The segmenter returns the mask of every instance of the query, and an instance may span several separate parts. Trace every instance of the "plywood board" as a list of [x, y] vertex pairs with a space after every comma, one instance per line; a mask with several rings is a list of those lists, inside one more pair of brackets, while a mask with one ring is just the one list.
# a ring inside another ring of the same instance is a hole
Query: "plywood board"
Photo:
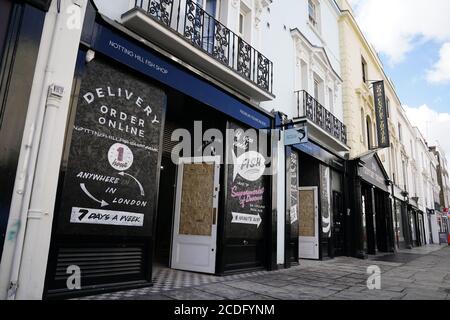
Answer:
[[314, 190], [299, 191], [299, 237], [316, 237], [315, 222], [315, 203], [314, 194], [315, 194]]
[[179, 234], [185, 235], [206, 236], [211, 236], [213, 220], [213, 206], [214, 184], [214, 164], [208, 164], [185, 164], [183, 169], [182, 196], [181, 202], [180, 225]]

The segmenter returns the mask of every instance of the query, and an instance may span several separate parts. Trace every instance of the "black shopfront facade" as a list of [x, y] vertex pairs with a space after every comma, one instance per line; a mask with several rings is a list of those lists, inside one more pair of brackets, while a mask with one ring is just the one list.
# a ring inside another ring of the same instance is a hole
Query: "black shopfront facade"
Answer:
[[394, 186], [394, 193], [393, 191], [394, 197], [393, 219], [394, 225], [394, 236], [396, 243], [398, 249], [411, 249], [411, 232], [409, 223], [408, 208], [409, 206], [407, 193], [403, 192]]
[[347, 236], [345, 228], [346, 224], [345, 206], [346, 170], [345, 160], [337, 156], [310, 140], [308, 143], [286, 147], [286, 223], [285, 228], [286, 232], [285, 247], [285, 268], [298, 264], [299, 259], [324, 260], [339, 256], [346, 255], [346, 242]]
[[[219, 275], [252, 270], [272, 270], [276, 268], [276, 211], [272, 183], [276, 176], [270, 175], [271, 129], [275, 124], [272, 115], [249, 105], [168, 58], [165, 53], [143, 44], [136, 35], [102, 19], [90, 4], [80, 46], [64, 155], [62, 161], [44, 297], [48, 299], [83, 295], [152, 285], [153, 268], [168, 268]], [[81, 290], [69, 290], [67, 286], [67, 267], [78, 266], [81, 272]], [[248, 133], [252, 130], [265, 129], [265, 134], [254, 136]], [[88, 59], [88, 49], [95, 52], [94, 60]]]
[[[423, 246], [427, 244], [426, 236], [425, 217], [424, 212], [420, 210], [416, 199], [410, 198], [408, 193], [399, 189], [398, 187], [394, 186], [393, 188], [394, 202], [394, 212], [393, 216], [395, 244], [398, 249], [411, 249], [415, 247]], [[433, 210], [427, 210], [428, 220], [430, 217]], [[434, 240], [430, 231], [430, 240]], [[431, 224], [428, 225], [431, 231]]]
[[393, 204], [390, 195], [391, 183], [379, 157], [376, 152], [369, 152], [368, 154], [358, 159], [350, 161], [350, 167], [349, 171], [351, 172], [350, 193], [353, 194], [353, 201], [350, 212], [351, 220], [350, 228], [352, 236], [350, 252], [353, 257], [364, 258], [368, 255], [374, 255], [380, 252], [394, 252], [394, 240], [392, 218], [392, 210]]

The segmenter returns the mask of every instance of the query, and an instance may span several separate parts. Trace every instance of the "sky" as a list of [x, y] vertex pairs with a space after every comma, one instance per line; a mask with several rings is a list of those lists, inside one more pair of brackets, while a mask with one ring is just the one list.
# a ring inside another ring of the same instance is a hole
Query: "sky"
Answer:
[[354, 9], [357, 21], [367, 38], [378, 52], [388, 76], [393, 80], [396, 90], [413, 125], [418, 127], [431, 146], [435, 145], [437, 140], [450, 159], [450, 12], [450, 0], [349, 0]]

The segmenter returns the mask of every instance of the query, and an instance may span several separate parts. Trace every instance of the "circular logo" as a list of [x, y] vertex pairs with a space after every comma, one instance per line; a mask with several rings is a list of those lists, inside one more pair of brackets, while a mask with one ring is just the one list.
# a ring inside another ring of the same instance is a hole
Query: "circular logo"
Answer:
[[133, 153], [129, 147], [125, 145], [120, 143], [115, 143], [109, 150], [108, 155], [108, 159], [111, 166], [115, 169], [119, 171], [126, 171], [132, 166], [134, 159]]

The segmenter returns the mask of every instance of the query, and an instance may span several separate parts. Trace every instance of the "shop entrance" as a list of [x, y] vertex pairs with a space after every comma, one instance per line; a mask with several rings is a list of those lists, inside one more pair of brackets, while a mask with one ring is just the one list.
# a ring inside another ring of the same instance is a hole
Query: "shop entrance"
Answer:
[[341, 256], [345, 255], [345, 218], [344, 209], [343, 196], [341, 192], [333, 191], [333, 222], [334, 244], [334, 256]]
[[310, 259], [319, 260], [319, 220], [318, 191], [318, 187], [303, 187], [299, 189], [299, 259]]
[[373, 189], [370, 185], [362, 184], [361, 190], [362, 196], [362, 208], [363, 220], [362, 218], [363, 226], [363, 232], [365, 245], [364, 246], [367, 254], [376, 254], [376, 228], [374, 207], [373, 196]]
[[211, 274], [215, 273], [217, 230], [217, 220], [220, 166], [220, 158], [204, 158], [202, 163], [197, 161], [200, 159], [180, 158], [178, 167], [177, 188], [175, 204], [175, 213], [171, 263], [172, 268], [181, 270], [207, 273]]

